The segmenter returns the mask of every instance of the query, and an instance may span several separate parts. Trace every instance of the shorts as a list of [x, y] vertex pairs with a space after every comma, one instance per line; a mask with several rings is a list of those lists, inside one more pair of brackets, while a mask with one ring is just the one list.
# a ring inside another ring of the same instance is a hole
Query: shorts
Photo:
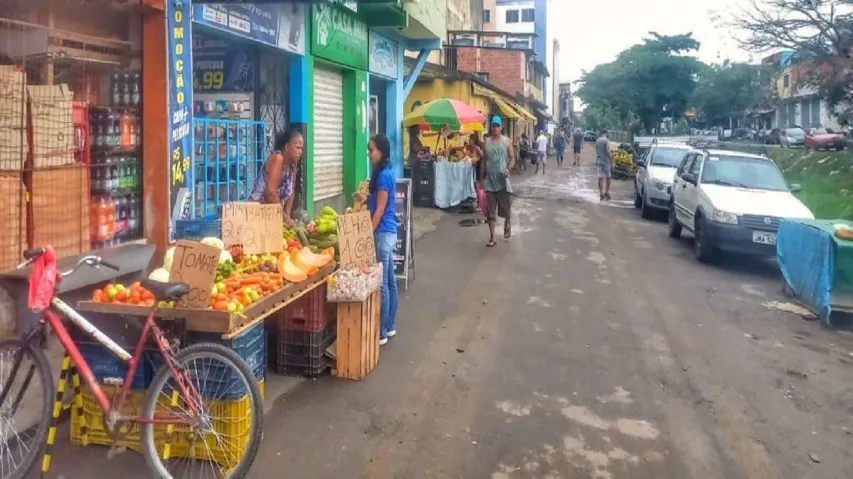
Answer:
[[573, 150], [575, 154], [579, 154], [581, 151], [581, 146], [579, 145], [575, 145], [573, 149]]
[[509, 219], [511, 215], [511, 194], [505, 190], [496, 192], [490, 191], [485, 191], [486, 199], [486, 207], [484, 211], [487, 219], [490, 222], [495, 222], [498, 216]]
[[597, 172], [598, 178], [609, 179], [612, 175], [612, 166], [610, 162], [604, 161], [596, 161]]
[[537, 154], [537, 163], [540, 163], [544, 165], [547, 164], [547, 153], [545, 152], [538, 151]]

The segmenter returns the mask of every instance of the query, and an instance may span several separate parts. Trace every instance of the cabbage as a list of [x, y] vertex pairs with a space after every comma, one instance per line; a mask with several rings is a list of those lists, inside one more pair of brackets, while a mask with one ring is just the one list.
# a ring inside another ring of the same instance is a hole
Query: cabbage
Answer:
[[219, 260], [219, 264], [225, 263], [228, 262], [233, 262], [233, 258], [229, 251], [225, 251], [227, 250], [222, 250], [220, 254]]
[[206, 237], [199, 241], [203, 244], [216, 247], [220, 249], [220, 250], [224, 250], [225, 247], [223, 242], [221, 239], [213, 237]]
[[173, 261], [175, 251], [176, 247], [170, 247], [165, 254], [164, 259], [163, 267], [167, 272], [171, 271], [171, 268]]
[[167, 269], [163, 268], [158, 268], [151, 272], [149, 276], [150, 280], [161, 282], [169, 282], [170, 278], [170, 273]]

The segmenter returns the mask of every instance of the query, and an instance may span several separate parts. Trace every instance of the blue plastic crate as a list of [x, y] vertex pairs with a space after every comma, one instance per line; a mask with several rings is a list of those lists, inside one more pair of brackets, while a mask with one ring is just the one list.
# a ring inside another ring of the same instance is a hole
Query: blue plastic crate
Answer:
[[[78, 349], [89, 366], [98, 382], [103, 383], [119, 384], [123, 382], [128, 372], [129, 364], [114, 356], [109, 350], [98, 344], [79, 344]], [[131, 389], [146, 389], [150, 384], [152, 378], [151, 365], [146, 353], [141, 362], [137, 367], [131, 385]]]
[[207, 237], [214, 237], [219, 238], [221, 235], [221, 219], [214, 215], [201, 218], [186, 220], [176, 220], [175, 225], [175, 238], [189, 240], [198, 241]]
[[[223, 340], [220, 333], [188, 332], [188, 344], [194, 344], [204, 342], [209, 342], [223, 345], [236, 352], [238, 356], [244, 359], [254, 373], [256, 380], [264, 379], [267, 365], [267, 333], [263, 323], [259, 323], [236, 337], [229, 340]], [[203, 396], [218, 399], [240, 399], [248, 392], [242, 385], [235, 387], [229, 384], [237, 380], [232, 370], [219, 365], [219, 371], [203, 371], [204, 376], [200, 382]]]

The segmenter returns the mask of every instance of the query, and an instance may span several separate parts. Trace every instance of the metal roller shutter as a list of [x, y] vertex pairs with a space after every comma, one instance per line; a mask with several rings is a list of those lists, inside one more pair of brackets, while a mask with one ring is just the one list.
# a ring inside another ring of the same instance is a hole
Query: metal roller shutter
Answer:
[[342, 203], [343, 197], [343, 79], [341, 72], [324, 69], [319, 67], [314, 69], [314, 123], [313, 127], [314, 143], [314, 201], [326, 204]]

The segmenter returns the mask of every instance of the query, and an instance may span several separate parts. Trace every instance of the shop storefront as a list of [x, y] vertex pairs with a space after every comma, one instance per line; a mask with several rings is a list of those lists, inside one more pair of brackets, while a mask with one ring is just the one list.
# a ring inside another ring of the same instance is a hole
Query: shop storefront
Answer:
[[327, 205], [339, 210], [345, 207], [358, 184], [367, 174], [366, 150], [368, 126], [368, 29], [351, 10], [333, 4], [329, 5], [315, 5], [311, 7], [312, 31], [310, 45], [313, 62], [313, 78], [311, 92], [311, 102], [313, 106], [313, 117], [308, 145], [312, 174], [308, 179], [313, 181], [309, 189], [313, 194], [314, 212]]
[[50, 5], [46, 2], [8, 2], [0, 13], [0, 198], [0, 213], [4, 226], [0, 236], [0, 272], [10, 269], [18, 263], [23, 249], [51, 244], [60, 257], [74, 256], [96, 249], [120, 245], [139, 240], [143, 235], [142, 167], [144, 138], [141, 127], [142, 81], [141, 58], [145, 48], [141, 36], [142, 15], [134, 10], [107, 9], [94, 15], [79, 2], [70, 1]]
[[368, 131], [371, 136], [380, 133], [386, 134], [392, 144], [392, 158], [398, 177], [402, 177], [403, 167], [402, 129], [398, 120], [402, 115], [402, 100], [397, 93], [402, 91], [402, 76], [401, 72], [402, 60], [402, 51], [399, 43], [391, 38], [371, 30], [369, 34], [369, 73]]

